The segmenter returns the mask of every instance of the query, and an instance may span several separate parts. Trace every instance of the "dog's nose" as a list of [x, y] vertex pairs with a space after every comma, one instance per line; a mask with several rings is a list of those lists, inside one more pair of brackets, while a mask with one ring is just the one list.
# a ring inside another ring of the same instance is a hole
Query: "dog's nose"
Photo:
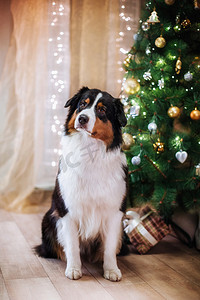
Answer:
[[83, 115], [80, 115], [78, 120], [81, 125], [83, 125], [87, 123], [88, 123], [89, 119], [90, 118], [86, 115], [82, 114]]

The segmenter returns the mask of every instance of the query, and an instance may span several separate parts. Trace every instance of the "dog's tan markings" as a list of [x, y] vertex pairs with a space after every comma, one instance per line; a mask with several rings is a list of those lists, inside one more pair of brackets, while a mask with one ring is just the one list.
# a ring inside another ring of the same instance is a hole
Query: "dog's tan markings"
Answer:
[[111, 122], [109, 120], [106, 122], [101, 121], [99, 118], [97, 118], [93, 128], [92, 135], [94, 138], [102, 140], [108, 146], [112, 144], [114, 135], [113, 132], [113, 130]]
[[75, 131], [74, 125], [77, 114], [77, 109], [73, 114], [69, 122], [68, 123], [67, 128], [68, 126], [68, 132], [72, 132]]
[[88, 99], [84, 100], [88, 105], [90, 102], [90, 98], [86, 98]]
[[66, 261], [66, 258], [63, 247], [59, 244], [57, 243], [56, 242], [56, 247], [55, 251], [57, 255], [57, 258], [63, 260], [61, 261]]

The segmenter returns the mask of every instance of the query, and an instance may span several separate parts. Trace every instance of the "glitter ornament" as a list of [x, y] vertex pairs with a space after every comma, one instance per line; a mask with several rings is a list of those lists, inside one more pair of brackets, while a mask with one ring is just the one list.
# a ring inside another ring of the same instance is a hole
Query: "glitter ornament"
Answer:
[[144, 31], [148, 31], [150, 28], [150, 26], [148, 22], [143, 22], [141, 26], [142, 30]]
[[139, 155], [132, 157], [131, 161], [133, 165], [138, 165], [142, 162], [141, 161], [140, 155]]
[[166, 43], [166, 41], [162, 36], [162, 35], [156, 39], [155, 42], [156, 47], [161, 48], [165, 47]]
[[175, 1], [176, 0], [165, 0], [165, 3], [168, 5], [173, 5]]
[[188, 156], [187, 152], [186, 151], [182, 151], [182, 149], [176, 153], [175, 156], [177, 160], [181, 163], [184, 163], [186, 160]]
[[129, 67], [129, 66], [131, 59], [132, 56], [130, 55], [128, 55], [124, 61], [124, 65], [127, 67]]
[[168, 110], [168, 112], [167, 112], [169, 117], [171, 118], [175, 118], [179, 117], [180, 113], [180, 109], [177, 107], [172, 105]]
[[191, 81], [193, 79], [193, 75], [192, 72], [191, 74], [189, 70], [184, 76], [184, 79], [187, 81]]
[[155, 133], [157, 129], [157, 123], [156, 125], [155, 121], [152, 122], [148, 124], [148, 129], [151, 133]]
[[128, 133], [123, 133], [122, 136], [123, 142], [122, 146], [122, 150], [128, 150], [130, 149], [133, 144], [134, 146], [135, 141], [132, 135]]
[[158, 138], [157, 142], [153, 144], [153, 147], [157, 154], [164, 152], [164, 145], [165, 147], [164, 143], [160, 142], [160, 139]]
[[152, 76], [150, 70], [149, 70], [143, 74], [143, 78], [146, 80], [151, 80], [152, 78]]
[[158, 16], [157, 17], [157, 13], [155, 9], [154, 7], [154, 9], [149, 17], [147, 21], [148, 23], [154, 25], [155, 23], [159, 23], [160, 22]]
[[133, 94], [137, 93], [140, 89], [140, 85], [138, 81], [134, 78], [129, 78], [125, 81], [124, 85], [124, 89], [127, 94]]
[[175, 70], [176, 74], [180, 74], [181, 69], [182, 65], [181, 59], [180, 56], [179, 56], [176, 63]]
[[181, 24], [184, 29], [186, 29], [190, 27], [191, 25], [191, 23], [189, 19], [187, 17]]
[[159, 89], [163, 89], [164, 87], [164, 78], [163, 77], [159, 80], [158, 81], [158, 85]]
[[200, 111], [198, 110], [197, 110], [196, 106], [195, 108], [190, 114], [190, 118], [193, 120], [200, 120]]

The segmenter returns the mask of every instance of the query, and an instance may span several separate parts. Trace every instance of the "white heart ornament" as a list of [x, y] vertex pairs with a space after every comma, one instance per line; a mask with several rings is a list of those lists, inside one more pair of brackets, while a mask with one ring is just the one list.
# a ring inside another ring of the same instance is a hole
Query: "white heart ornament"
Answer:
[[184, 163], [187, 158], [188, 155], [186, 151], [183, 151], [182, 150], [178, 151], [175, 155], [176, 159], [181, 163]]

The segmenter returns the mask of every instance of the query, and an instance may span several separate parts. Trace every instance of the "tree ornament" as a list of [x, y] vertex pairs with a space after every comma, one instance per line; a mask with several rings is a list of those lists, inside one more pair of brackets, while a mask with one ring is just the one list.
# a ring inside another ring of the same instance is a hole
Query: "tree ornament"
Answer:
[[136, 35], [135, 33], [133, 37], [135, 41], [139, 41], [143, 38], [142, 37], [139, 33], [136, 33]]
[[146, 51], [147, 56], [148, 55], [151, 54], [151, 50], [150, 46], [147, 46]]
[[130, 112], [129, 112], [132, 117], [133, 118], [134, 118], [139, 115], [140, 111], [140, 106], [136, 103], [132, 105], [130, 109]]
[[128, 150], [130, 149], [133, 144], [134, 146], [135, 141], [132, 135], [128, 133], [123, 133], [122, 136], [123, 142], [122, 146], [122, 150]]
[[186, 160], [188, 156], [187, 152], [186, 151], [182, 151], [182, 149], [176, 153], [175, 156], [177, 160], [181, 163], [184, 163]]
[[152, 78], [152, 76], [150, 70], [146, 71], [143, 75], [143, 78], [146, 80], [151, 80]]
[[157, 128], [157, 123], [156, 125], [155, 121], [154, 121], [148, 124], [148, 130], [152, 133], [154, 134], [156, 132]]
[[189, 19], [187, 17], [181, 24], [184, 29], [189, 28], [191, 25], [191, 23]]
[[154, 8], [154, 9], [149, 17], [147, 21], [148, 23], [154, 25], [155, 23], [159, 23], [160, 22], [158, 17], [157, 14], [155, 7]]
[[159, 89], [163, 89], [164, 87], [164, 78], [163, 77], [159, 80], [158, 81], [158, 85]]
[[161, 48], [165, 47], [166, 43], [166, 41], [162, 36], [161, 34], [160, 37], [158, 37], [155, 41], [155, 43], [156, 47]]
[[165, 3], [168, 5], [173, 5], [175, 1], [176, 0], [165, 0]]
[[191, 81], [193, 79], [193, 75], [192, 72], [191, 74], [189, 70], [184, 76], [184, 79], [187, 81]]
[[168, 109], [168, 113], [167, 111], [169, 117], [171, 118], [175, 118], [179, 117], [180, 113], [180, 109], [178, 107], [171, 105], [172, 106]]
[[179, 74], [181, 70], [182, 65], [181, 58], [180, 56], [179, 56], [176, 63], [175, 70], [176, 74]]
[[140, 154], [136, 156], [133, 156], [131, 160], [131, 161], [133, 165], [139, 165], [141, 162]]
[[153, 145], [153, 147], [157, 154], [164, 152], [164, 145], [165, 147], [164, 143], [160, 142], [160, 140], [158, 137], [157, 143], [156, 141]]
[[129, 66], [131, 59], [132, 55], [129, 54], [124, 61], [124, 65], [127, 67], [129, 67]]
[[144, 31], [148, 31], [150, 28], [150, 24], [147, 22], [143, 22], [141, 26], [142, 30]]
[[130, 78], [126, 79], [126, 80], [124, 84], [124, 89], [127, 94], [133, 94], [137, 93], [140, 89], [140, 85], [138, 81], [134, 78]]
[[196, 106], [195, 108], [190, 114], [190, 118], [193, 120], [200, 120], [200, 111], [198, 110], [197, 110]]

